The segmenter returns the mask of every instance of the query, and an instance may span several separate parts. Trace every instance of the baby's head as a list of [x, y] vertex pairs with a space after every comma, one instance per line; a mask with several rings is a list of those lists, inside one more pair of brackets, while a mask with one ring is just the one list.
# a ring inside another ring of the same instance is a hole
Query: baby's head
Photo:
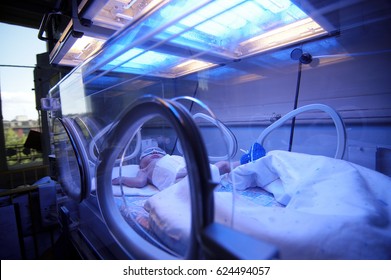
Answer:
[[140, 158], [140, 168], [144, 168], [154, 159], [163, 157], [166, 153], [164, 150], [158, 147], [151, 147], [146, 149], [141, 153]]

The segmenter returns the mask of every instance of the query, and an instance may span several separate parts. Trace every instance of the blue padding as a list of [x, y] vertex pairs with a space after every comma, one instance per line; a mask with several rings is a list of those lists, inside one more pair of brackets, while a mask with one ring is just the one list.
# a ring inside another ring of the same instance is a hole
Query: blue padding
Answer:
[[240, 162], [240, 164], [246, 164], [246, 163], [254, 161], [264, 156], [265, 156], [266, 152], [262, 145], [256, 142], [251, 146], [249, 151], [241, 157]]

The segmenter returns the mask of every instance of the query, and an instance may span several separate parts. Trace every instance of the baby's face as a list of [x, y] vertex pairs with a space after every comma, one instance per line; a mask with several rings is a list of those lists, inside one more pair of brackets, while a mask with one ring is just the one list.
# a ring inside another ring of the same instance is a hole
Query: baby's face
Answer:
[[144, 157], [140, 160], [140, 168], [142, 169], [148, 166], [154, 159], [158, 159], [164, 156], [160, 153], [152, 153]]

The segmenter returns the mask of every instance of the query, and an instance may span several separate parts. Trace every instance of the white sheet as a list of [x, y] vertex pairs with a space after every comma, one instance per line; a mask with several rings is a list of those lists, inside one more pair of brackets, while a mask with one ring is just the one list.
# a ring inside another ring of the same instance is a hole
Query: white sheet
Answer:
[[[233, 227], [274, 244], [279, 248], [281, 259], [391, 259], [391, 178], [379, 173], [346, 161], [320, 156], [316, 156], [280, 151], [272, 151], [259, 160], [240, 166], [231, 173], [230, 177], [241, 189], [255, 185], [266, 189], [275, 194], [277, 200], [285, 204], [285, 208], [260, 206], [246, 203], [237, 203], [235, 207]], [[167, 243], [185, 244], [189, 233], [189, 223], [190, 219], [188, 186], [181, 182], [149, 198], [145, 206], [150, 213], [150, 222], [157, 235], [166, 239]], [[232, 197], [226, 193], [215, 193], [216, 221], [226, 224], [232, 223]]]
[[[149, 214], [149, 221], [151, 228], [154, 232], [167, 246], [180, 254], [184, 254], [188, 243], [188, 238], [190, 234], [190, 205], [189, 186], [187, 176], [184, 179], [156, 194], [147, 200], [144, 207]], [[232, 221], [231, 210], [233, 206], [232, 192], [215, 192], [214, 198], [216, 206], [223, 206], [223, 209], [216, 210], [216, 220], [221, 223], [226, 225], [230, 225]], [[242, 197], [235, 201], [235, 207], [258, 206], [246, 198]]]
[[[149, 184], [142, 188], [132, 188], [125, 186], [123, 186], [123, 191], [125, 196], [151, 196], [159, 192], [157, 188], [150, 184]], [[139, 165], [125, 165], [127, 166], [123, 166], [121, 172], [122, 176], [132, 177], [136, 176], [137, 173], [139, 169]], [[113, 193], [114, 196], [122, 196], [121, 186], [117, 185], [112, 185]], [[114, 167], [112, 173], [112, 177], [113, 179], [119, 177], [119, 167]], [[91, 191], [95, 191], [96, 187], [96, 178], [92, 178], [91, 183]]]

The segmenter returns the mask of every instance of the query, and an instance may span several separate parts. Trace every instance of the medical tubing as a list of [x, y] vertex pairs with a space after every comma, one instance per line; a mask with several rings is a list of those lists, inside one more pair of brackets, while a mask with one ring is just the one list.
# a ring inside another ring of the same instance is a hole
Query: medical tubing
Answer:
[[105, 135], [110, 128], [112, 124], [108, 125], [98, 132], [92, 139], [89, 145], [89, 153], [90, 157], [95, 164], [98, 160], [98, 158], [99, 157], [95, 156], [94, 149], [95, 147], [99, 154], [99, 152], [98, 145], [97, 147], [96, 143], [101, 137]]
[[[92, 141], [97, 142], [93, 139], [92, 134], [93, 134], [89, 128], [89, 127], [83, 119], [79, 117], [76, 117], [75, 120], [75, 122], [81, 122], [88, 133], [88, 135], [90, 135]], [[95, 164], [97, 160], [96, 158], [92, 159], [91, 160], [91, 156], [87, 158], [89, 158], [89, 162], [94, 165], [96, 165]], [[89, 153], [91, 153], [91, 149], [90, 144], [88, 149]], [[96, 150], [97, 150], [99, 154], [99, 151], [97, 145], [95, 145]], [[92, 152], [94, 155], [93, 151], [92, 149]], [[99, 136], [98, 140], [100, 138]]]
[[[126, 151], [128, 150], [129, 146], [131, 143], [136, 134], [139, 135], [140, 129], [139, 127], [132, 136], [126, 145], [121, 156], [121, 158], [119, 161], [119, 172], [120, 184], [121, 196], [124, 202], [125, 206], [127, 206], [127, 203], [125, 198], [125, 194], [123, 189], [122, 176], [122, 172], [123, 162], [130, 156], [125, 156]], [[138, 145], [140, 142], [141, 144], [141, 139], [140, 141], [137, 141], [137, 145], [135, 151], [131, 154], [133, 155], [133, 154], [137, 155], [141, 147], [137, 147], [142, 145]]]
[[[105, 127], [94, 136], [91, 141], [89, 145], [89, 155], [93, 163], [98, 163], [98, 158], [95, 154], [94, 149], [95, 147], [99, 154], [99, 150], [96, 144], [96, 142], [102, 137], [107, 134], [107, 133], [111, 128], [116, 126], [118, 122], [117, 122], [109, 124]], [[141, 149], [141, 133], [139, 129], [136, 133], [137, 137], [137, 140], [135, 149], [132, 154], [128, 155], [122, 160], [128, 160], [132, 159], [138, 155], [140, 153]], [[133, 135], [131, 139], [128, 141], [130, 142], [132, 141], [135, 135]], [[118, 163], [119, 161], [120, 160], [115, 161]]]
[[[237, 146], [237, 141], [234, 135], [231, 130], [230, 130], [219, 120], [217, 118], [211, 109], [203, 102], [193, 97], [187, 96], [181, 96], [170, 99], [176, 101], [183, 99], [184, 100], [188, 100], [192, 101], [192, 106], [195, 102], [197, 104], [210, 114], [209, 116], [203, 113], [197, 113], [193, 115], [193, 119], [202, 118], [208, 121], [217, 126], [222, 133], [228, 143], [228, 155], [219, 157], [210, 156], [208, 157], [210, 161], [214, 162], [231, 159], [236, 155], [238, 144]], [[183, 154], [182, 149], [178, 147], [179, 153]]]
[[[208, 159], [213, 162], [215, 162], [232, 159], [236, 154], [238, 147], [237, 141], [235, 136], [230, 129], [223, 124], [215, 115], [206, 104], [199, 100], [194, 97], [184, 96], [181, 96], [171, 99], [175, 101], [182, 99], [192, 101], [192, 106], [195, 102], [210, 114], [210, 116], [203, 113], [197, 113], [192, 116], [193, 120], [197, 118], [202, 118], [206, 120], [211, 122], [212, 124], [216, 125], [222, 134], [226, 144], [228, 141], [228, 153], [226, 156], [218, 157], [208, 156]], [[233, 188], [232, 214], [234, 213], [235, 205], [235, 201], [234, 197], [236, 196], [235, 188]], [[178, 151], [183, 155], [183, 151], [180, 145], [178, 145]], [[231, 221], [231, 226], [233, 226], [234, 217]], [[229, 162], [231, 169], [233, 163]], [[192, 113], [189, 111], [190, 115]]]
[[329, 106], [322, 104], [309, 104], [296, 109], [288, 113], [266, 128], [260, 135], [256, 141], [263, 146], [264, 141], [267, 135], [277, 128], [281, 126], [288, 120], [304, 112], [316, 110], [322, 111], [328, 114], [332, 119], [336, 128], [337, 134], [337, 146], [334, 158], [342, 159], [344, 155], [346, 143], [346, 129], [342, 117], [338, 113], [338, 112]]
[[[180, 97], [172, 98], [172, 100], [176, 101], [180, 99], [190, 99], [192, 101], [190, 106], [188, 110], [190, 113], [194, 104], [194, 101], [189, 98], [185, 98], [189, 96], [178, 96]], [[197, 81], [195, 89], [191, 98], [194, 98], [192, 99], [197, 100], [195, 97], [197, 94], [199, 86], [199, 81]], [[176, 136], [173, 147], [170, 153], [171, 156], [174, 153], [175, 149], [177, 146], [178, 139]], [[176, 83], [175, 84], [176, 86]]]
[[[192, 104], [195, 103], [196, 103], [205, 110], [214, 118], [216, 118], [216, 116], [214, 114], [206, 104], [198, 99], [194, 97], [186, 96], [178, 96], [180, 97], [175, 97], [170, 100], [172, 100], [177, 102], [179, 100], [184, 99], [182, 100], [187, 100], [192, 101]], [[190, 111], [192, 107], [192, 106], [191, 106], [190, 110], [187, 111], [192, 112]]]
[[216, 162], [226, 160], [228, 160], [234, 157], [236, 153], [237, 149], [237, 143], [236, 139], [231, 131], [219, 120], [202, 113], [197, 113], [193, 115], [193, 119], [200, 118], [202, 118], [210, 122], [218, 127], [221, 132], [222, 132], [226, 139], [226, 142], [228, 142], [228, 153], [227, 155], [218, 157], [219, 156], [209, 156], [209, 160], [212, 161]]

